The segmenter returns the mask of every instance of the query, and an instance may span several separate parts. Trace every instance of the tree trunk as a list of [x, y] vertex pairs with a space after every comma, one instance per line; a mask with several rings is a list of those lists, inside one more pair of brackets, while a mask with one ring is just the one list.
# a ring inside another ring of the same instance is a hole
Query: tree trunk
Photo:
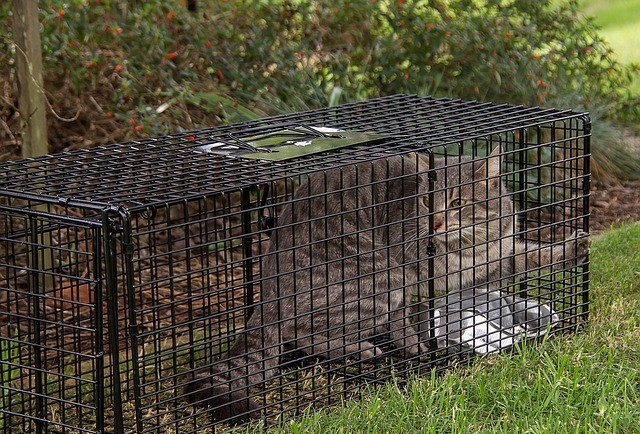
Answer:
[[30, 157], [48, 154], [48, 146], [46, 126], [46, 103], [42, 75], [42, 59], [37, 0], [13, 0], [13, 31], [16, 48], [16, 60], [19, 95], [19, 108], [22, 121], [22, 153], [23, 157]]
[[[37, 0], [13, 0], [13, 27], [14, 41], [16, 48], [16, 61], [19, 96], [19, 109], [22, 127], [22, 156], [26, 158], [48, 154], [48, 144], [46, 126], [46, 101], [44, 93], [42, 74], [42, 59]], [[32, 220], [31, 224], [36, 226], [33, 242], [34, 253], [37, 257], [37, 263], [30, 266], [37, 266], [39, 271], [36, 276], [30, 275], [30, 288], [36, 293], [40, 293], [53, 287], [52, 275], [54, 250], [50, 248], [52, 241], [51, 232], [38, 232], [36, 222]], [[48, 212], [48, 204], [36, 204], [35, 209], [39, 211]]]

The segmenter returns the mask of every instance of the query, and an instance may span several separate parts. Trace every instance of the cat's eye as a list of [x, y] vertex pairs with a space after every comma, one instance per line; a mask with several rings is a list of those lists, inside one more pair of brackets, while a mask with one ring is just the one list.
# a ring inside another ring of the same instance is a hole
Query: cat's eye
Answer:
[[428, 196], [423, 196], [422, 199], [422, 201], [425, 207], [429, 208], [429, 200]]
[[460, 207], [466, 205], [467, 201], [464, 199], [458, 198], [451, 200], [450, 205], [452, 207]]

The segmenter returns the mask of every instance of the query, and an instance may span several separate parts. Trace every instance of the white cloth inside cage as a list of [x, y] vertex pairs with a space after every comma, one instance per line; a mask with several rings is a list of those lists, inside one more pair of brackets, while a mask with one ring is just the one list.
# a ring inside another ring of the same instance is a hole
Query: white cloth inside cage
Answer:
[[[522, 298], [496, 290], [476, 290], [447, 295], [437, 299], [433, 312], [434, 332], [439, 349], [450, 349], [472, 351], [478, 354], [494, 353], [511, 347], [524, 339], [540, 337], [544, 335], [560, 321], [557, 313], [548, 305], [535, 300]], [[429, 307], [427, 303], [420, 303], [418, 317], [418, 329], [421, 334], [421, 340], [429, 340]]]

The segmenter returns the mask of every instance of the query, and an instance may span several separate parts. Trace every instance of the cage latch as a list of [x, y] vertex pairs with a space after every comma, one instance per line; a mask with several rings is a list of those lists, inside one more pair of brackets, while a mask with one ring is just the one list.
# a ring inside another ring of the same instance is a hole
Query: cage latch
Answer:
[[435, 244], [431, 241], [430, 240], [427, 246], [427, 255], [430, 256], [435, 256], [436, 254], [437, 253]]
[[127, 242], [123, 242], [122, 245], [124, 249], [125, 254], [133, 254], [134, 252], [134, 243]]
[[259, 219], [261, 230], [265, 231], [266, 236], [270, 238], [272, 234], [272, 231], [276, 225], [276, 219], [271, 215], [267, 215], [265, 212], [267, 208], [266, 206], [270, 188], [269, 184], [265, 184], [260, 204], [259, 211]]

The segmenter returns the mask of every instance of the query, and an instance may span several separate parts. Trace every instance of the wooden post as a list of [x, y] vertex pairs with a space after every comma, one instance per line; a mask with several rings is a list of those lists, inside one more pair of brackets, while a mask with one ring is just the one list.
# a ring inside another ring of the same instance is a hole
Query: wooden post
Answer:
[[46, 103], [42, 75], [42, 59], [37, 0], [13, 0], [13, 31], [16, 48], [16, 60], [19, 95], [19, 108], [22, 121], [23, 138], [22, 151], [23, 157], [30, 157], [48, 154], [48, 146], [46, 126]]
[[[13, 0], [13, 35], [16, 48], [16, 61], [19, 95], [19, 108], [22, 127], [22, 156], [26, 158], [48, 154], [48, 145], [46, 125], [46, 103], [42, 75], [42, 57], [37, 0]], [[53, 288], [53, 282], [52, 275], [54, 250], [48, 246], [52, 246], [51, 232], [38, 232], [38, 223], [34, 220], [30, 223], [33, 227], [33, 237], [30, 241], [34, 243], [35, 255], [38, 255], [37, 262], [37, 269], [43, 271], [37, 273], [31, 282], [31, 287], [35, 292], [42, 293]], [[49, 210], [49, 205], [35, 203], [34, 209], [45, 212]]]

